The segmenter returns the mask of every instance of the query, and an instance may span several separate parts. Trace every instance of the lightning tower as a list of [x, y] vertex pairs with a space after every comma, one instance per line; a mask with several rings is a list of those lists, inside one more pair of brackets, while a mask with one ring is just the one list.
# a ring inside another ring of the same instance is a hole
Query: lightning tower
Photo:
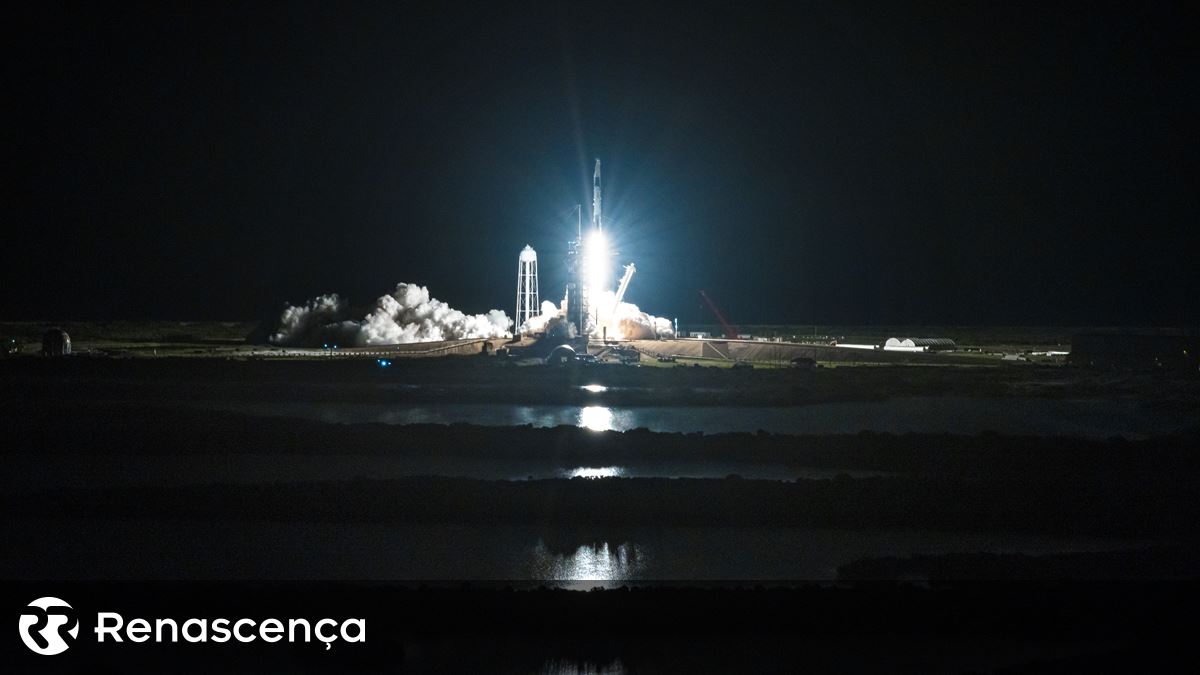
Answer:
[[514, 331], [518, 330], [527, 320], [539, 314], [539, 305], [537, 263], [537, 255], [535, 250], [527, 244], [519, 255], [519, 261]]

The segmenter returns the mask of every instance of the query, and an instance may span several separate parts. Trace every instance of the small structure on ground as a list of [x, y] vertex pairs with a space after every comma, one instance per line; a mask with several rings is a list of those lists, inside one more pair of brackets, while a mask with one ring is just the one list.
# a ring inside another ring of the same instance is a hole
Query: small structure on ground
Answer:
[[56, 327], [49, 329], [43, 334], [42, 341], [42, 354], [46, 356], [62, 356], [71, 354], [71, 340], [68, 334], [65, 330]]
[[576, 360], [577, 353], [570, 345], [560, 345], [552, 350], [545, 360], [548, 365], [563, 365], [571, 363]]

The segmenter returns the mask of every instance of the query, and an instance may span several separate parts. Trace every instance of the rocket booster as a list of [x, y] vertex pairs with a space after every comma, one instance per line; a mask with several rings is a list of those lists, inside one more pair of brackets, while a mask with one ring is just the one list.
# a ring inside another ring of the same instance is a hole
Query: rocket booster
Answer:
[[601, 166], [600, 159], [596, 158], [595, 165], [593, 183], [593, 199], [592, 222], [593, 229], [598, 231], [602, 230], [601, 193]]

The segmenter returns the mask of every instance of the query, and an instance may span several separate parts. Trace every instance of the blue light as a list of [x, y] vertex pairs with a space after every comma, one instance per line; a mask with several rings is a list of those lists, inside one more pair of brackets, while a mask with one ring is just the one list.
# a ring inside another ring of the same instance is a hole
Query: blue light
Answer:
[[386, 368], [391, 365], [391, 361], [387, 359], [382, 359], [377, 359], [378, 365], [382, 368]]

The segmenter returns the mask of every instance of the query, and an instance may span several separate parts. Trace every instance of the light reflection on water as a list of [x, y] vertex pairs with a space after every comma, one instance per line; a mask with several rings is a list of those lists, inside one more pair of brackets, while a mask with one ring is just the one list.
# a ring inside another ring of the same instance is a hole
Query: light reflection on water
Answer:
[[614, 418], [613, 413], [609, 408], [601, 406], [588, 406], [580, 409], [578, 425], [593, 431], [608, 431], [614, 428]]
[[647, 565], [642, 549], [638, 545], [626, 542], [610, 547], [608, 542], [581, 545], [572, 553], [562, 553], [550, 550], [540, 539], [532, 552], [533, 557], [531, 578], [559, 581], [619, 581], [639, 578]]
[[609, 389], [605, 386], [597, 384], [588, 384], [580, 388], [591, 393], [600, 393], [605, 392]]
[[626, 475], [625, 467], [615, 466], [609, 467], [578, 467], [561, 473], [568, 478], [582, 478], [593, 479], [602, 478], [621, 477]]

